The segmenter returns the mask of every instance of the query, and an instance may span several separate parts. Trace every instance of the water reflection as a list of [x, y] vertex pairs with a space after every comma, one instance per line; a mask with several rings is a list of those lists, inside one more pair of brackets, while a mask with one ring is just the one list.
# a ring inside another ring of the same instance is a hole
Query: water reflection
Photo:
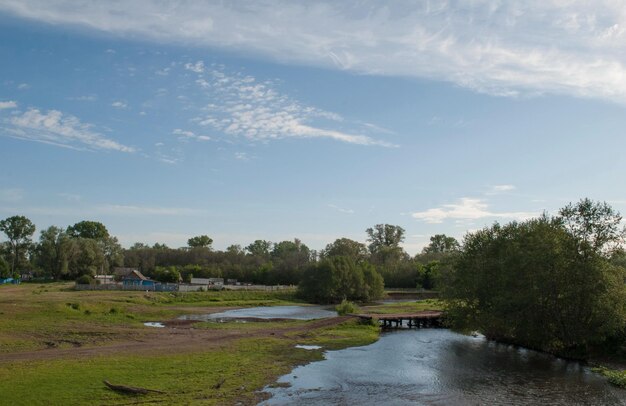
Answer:
[[368, 346], [328, 352], [326, 360], [299, 367], [278, 380], [282, 383], [289, 383], [292, 387], [267, 389], [274, 397], [262, 404], [273, 405], [301, 404], [322, 405], [335, 404], [438, 405], [626, 405], [626, 393], [607, 384], [604, 379], [577, 363], [561, 360], [545, 354], [490, 342], [481, 337], [468, 337], [440, 329], [423, 329], [425, 330], [400, 331], [384, 334], [378, 342]]
[[325, 307], [317, 306], [274, 306], [270, 307], [259, 307], [231, 310], [223, 312], [210, 314], [205, 314], [187, 315], [179, 317], [179, 319], [192, 320], [211, 321], [246, 319], [283, 319], [310, 320], [337, 316], [336, 312]]

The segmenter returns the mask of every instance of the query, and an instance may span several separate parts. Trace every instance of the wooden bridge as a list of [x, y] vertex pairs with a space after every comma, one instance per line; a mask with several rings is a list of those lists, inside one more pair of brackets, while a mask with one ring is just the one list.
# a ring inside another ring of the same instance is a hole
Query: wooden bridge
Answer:
[[398, 328], [405, 325], [410, 328], [414, 327], [417, 328], [441, 327], [442, 325], [444, 315], [442, 311], [434, 311], [429, 310], [408, 314], [355, 314], [354, 316], [367, 320], [377, 319], [383, 328]]

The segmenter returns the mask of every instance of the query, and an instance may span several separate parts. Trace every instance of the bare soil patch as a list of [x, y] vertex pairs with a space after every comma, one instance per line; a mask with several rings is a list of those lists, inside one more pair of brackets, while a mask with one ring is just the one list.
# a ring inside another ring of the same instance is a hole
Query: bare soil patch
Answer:
[[194, 320], [180, 320], [176, 319], [163, 322], [166, 328], [142, 330], [140, 334], [134, 335], [122, 340], [103, 345], [66, 348], [60, 348], [54, 344], [45, 349], [4, 354], [0, 354], [0, 363], [62, 359], [78, 359], [101, 356], [127, 354], [138, 355], [188, 353], [218, 348], [229, 345], [236, 340], [247, 338], [279, 337], [294, 340], [290, 335], [300, 336], [317, 329], [338, 325], [351, 318], [344, 316], [317, 320], [304, 324], [296, 326], [287, 325], [283, 328], [273, 326], [272, 330], [257, 330], [249, 331], [233, 329], [193, 329]]

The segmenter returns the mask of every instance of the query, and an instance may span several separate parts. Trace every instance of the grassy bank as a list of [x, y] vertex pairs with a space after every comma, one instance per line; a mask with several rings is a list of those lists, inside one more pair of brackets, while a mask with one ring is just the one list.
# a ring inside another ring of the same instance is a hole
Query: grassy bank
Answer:
[[[294, 343], [319, 345], [329, 349], [368, 344], [376, 340], [379, 331], [372, 327], [359, 325], [353, 320], [340, 325], [309, 333], [294, 340], [287, 338], [243, 339], [209, 351], [200, 351], [189, 354], [138, 356], [134, 355], [98, 357], [85, 360], [64, 359], [51, 361], [23, 362], [0, 365], [0, 391], [3, 395], [3, 403], [15, 405], [50, 404], [125, 404], [139, 402], [143, 403], [180, 404], [200, 403], [205, 404], [254, 404], [263, 398], [258, 391], [281, 375], [288, 373], [294, 366], [323, 358], [321, 350], [309, 351], [295, 348]], [[161, 390], [166, 394], [152, 394], [139, 397], [118, 394], [107, 389], [102, 382], [105, 378], [112, 382]]]
[[621, 388], [626, 389], [626, 370], [621, 370], [613, 369], [606, 367], [598, 367], [591, 370], [602, 375], [606, 377], [609, 383]]
[[[0, 289], [0, 389], [2, 404], [21, 405], [44, 404], [123, 404], [135, 403], [184, 404], [254, 404], [263, 398], [258, 391], [298, 365], [322, 358], [322, 350], [369, 344], [378, 338], [378, 328], [350, 320], [341, 323], [329, 321], [282, 321], [237, 323], [197, 323], [192, 328], [170, 329], [147, 328], [142, 323], [147, 320], [165, 320], [184, 313], [199, 312], [208, 307], [238, 307], [295, 303], [288, 292], [208, 292], [174, 295], [167, 293], [124, 292], [77, 292], [62, 284], [24, 285]], [[103, 379], [114, 383], [160, 390], [166, 393], [137, 396], [121, 395], [105, 388]], [[296, 344], [320, 345], [324, 349], [309, 351], [295, 348]], [[181, 345], [186, 344], [185, 349], [169, 348], [168, 334]], [[128, 350], [148, 346], [157, 343], [153, 352]], [[8, 361], [12, 355], [20, 356], [20, 360]]]
[[72, 289], [73, 283], [57, 284], [28, 284], [5, 286], [0, 289], [0, 353], [46, 348], [96, 345], [113, 341], [134, 338], [140, 339], [146, 330], [142, 322], [171, 319], [182, 314], [197, 312], [197, 307], [243, 307], [294, 304], [296, 300], [293, 292], [249, 292], [231, 291], [187, 293], [165, 293], [125, 291], [76, 291]]
[[426, 300], [391, 303], [383, 305], [361, 307], [361, 312], [369, 314], [406, 314], [429, 310], [443, 310], [444, 306], [443, 301], [436, 299], [428, 299]]

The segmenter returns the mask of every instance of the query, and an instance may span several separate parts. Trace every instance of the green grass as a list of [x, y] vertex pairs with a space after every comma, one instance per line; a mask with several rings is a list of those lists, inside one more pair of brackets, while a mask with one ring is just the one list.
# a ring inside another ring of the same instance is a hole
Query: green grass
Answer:
[[350, 320], [350, 321], [304, 335], [298, 333], [298, 344], [313, 345], [318, 345], [328, 350], [335, 350], [350, 347], [367, 345], [375, 342], [378, 338], [380, 331], [378, 326], [366, 323], [356, 320]]
[[370, 314], [404, 314], [427, 310], [443, 310], [444, 304], [441, 300], [435, 299], [426, 299], [428, 300], [402, 302], [392, 303], [383, 305], [362, 307], [360, 312]]
[[125, 339], [133, 335], [141, 335], [144, 329], [143, 322], [167, 320], [190, 312], [184, 307], [214, 307], [218, 306], [237, 307], [270, 306], [296, 303], [294, 293], [290, 291], [263, 292], [249, 291], [219, 291], [184, 293], [161, 293], [137, 291], [73, 291], [73, 283], [54, 283], [52, 284], [27, 284], [6, 286], [0, 292], [0, 353], [45, 348], [51, 346], [94, 345], [116, 339]]
[[[258, 391], [298, 365], [324, 358], [321, 350], [311, 351], [294, 348], [295, 344], [316, 344], [328, 349], [337, 349], [349, 346], [369, 344], [378, 338], [378, 329], [360, 324], [355, 321], [349, 321], [340, 325], [314, 331], [288, 339], [280, 338], [244, 339], [211, 351], [171, 355], [97, 357], [78, 360], [67, 359], [41, 362], [23, 362], [0, 365], [0, 392], [2, 396], [2, 403], [14, 405], [51, 404], [126, 404], [130, 403], [191, 404], [255, 404], [262, 398]], [[160, 390], [167, 393], [136, 396], [120, 395], [106, 388], [101, 382], [106, 379], [115, 384], [122, 384]], [[215, 387], [222, 381], [220, 388]]]
[[[323, 350], [369, 344], [377, 339], [379, 328], [352, 320], [332, 327], [307, 329], [307, 324], [315, 322], [294, 320], [240, 323], [196, 323], [193, 328], [212, 329], [231, 329], [235, 331], [269, 331], [281, 329], [282, 334], [225, 342], [221, 348], [201, 349], [192, 353], [136, 355], [93, 356], [76, 359], [0, 363], [0, 404], [23, 405], [54, 404], [132, 404], [136, 403], [159, 404], [255, 404], [262, 399], [258, 391], [298, 365], [321, 359]], [[140, 340], [144, 334], [159, 334], [159, 329], [144, 328], [142, 322], [148, 320], [165, 320], [207, 306], [238, 307], [264, 305], [292, 304], [296, 301], [292, 292], [204, 292], [184, 294], [100, 291], [73, 291], [70, 284], [23, 285], [0, 289], [0, 354], [48, 347], [95, 346], [117, 340]], [[102, 382], [106, 379], [113, 383], [161, 390], [167, 393], [138, 396], [121, 395], [107, 389]], [[310, 351], [294, 348], [296, 344], [320, 345], [324, 349]]]

